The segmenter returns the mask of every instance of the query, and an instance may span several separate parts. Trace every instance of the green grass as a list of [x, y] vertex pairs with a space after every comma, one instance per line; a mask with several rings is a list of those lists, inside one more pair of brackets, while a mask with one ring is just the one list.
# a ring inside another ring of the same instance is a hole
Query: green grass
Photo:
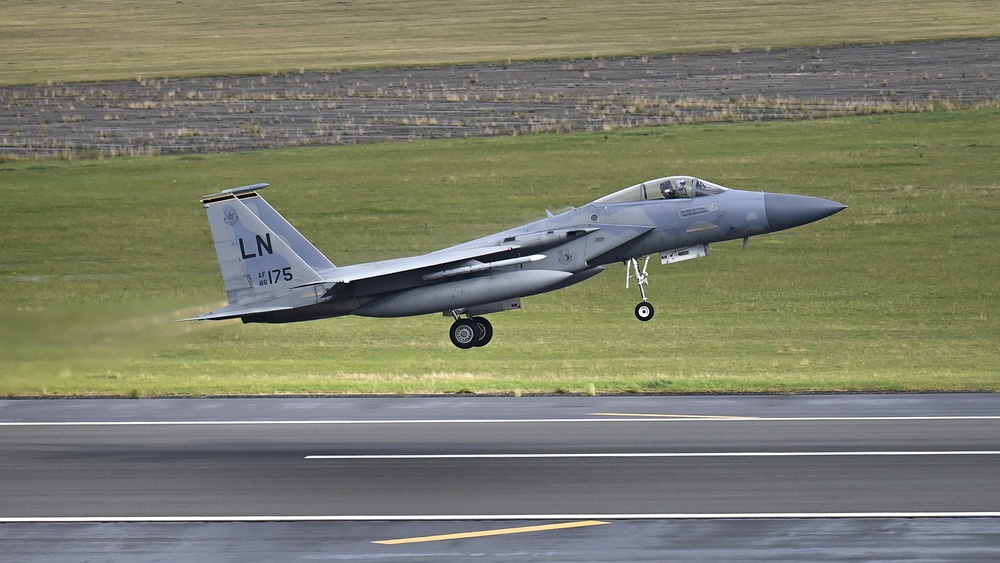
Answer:
[[6, 0], [0, 20], [0, 84], [37, 83], [179, 76], [298, 72], [304, 70], [330, 71], [366, 67], [451, 64], [472, 62], [572, 58], [851, 43], [869, 43], [996, 36], [1000, 26], [1000, 11], [993, 0], [888, 0], [805, 2], [794, 0], [690, 0], [665, 2], [586, 0], [512, 0], [490, 3], [444, 0], [376, 0], [333, 2], [322, 0], [223, 0], [182, 2]]
[[[994, 165], [1000, 157], [1000, 110], [979, 110], [777, 123], [681, 126], [591, 134], [457, 140], [191, 156], [100, 160], [0, 162], [0, 315], [0, 394], [111, 394], [129, 396], [268, 393], [569, 392], [641, 392], [1000, 389], [999, 188]], [[525, 300], [525, 311], [495, 315], [496, 338], [484, 349], [460, 352], [447, 341], [448, 320], [438, 316], [397, 319], [346, 318], [287, 325], [170, 322], [219, 305], [224, 295], [199, 195], [260, 180], [275, 184], [264, 195], [336, 262], [344, 264], [424, 252], [541, 217], [545, 210], [581, 204], [626, 185], [667, 174], [694, 174], [736, 188], [816, 195], [848, 203], [850, 209], [814, 225], [753, 239], [745, 252], [738, 242], [715, 245], [709, 258], [653, 268], [650, 295], [658, 314], [651, 323], [639, 323], [631, 313], [639, 292], [624, 290], [621, 265], [577, 287]]]

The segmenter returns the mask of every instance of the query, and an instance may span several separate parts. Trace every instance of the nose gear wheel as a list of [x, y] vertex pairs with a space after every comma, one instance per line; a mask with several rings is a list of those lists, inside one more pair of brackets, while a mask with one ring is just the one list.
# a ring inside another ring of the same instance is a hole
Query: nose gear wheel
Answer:
[[652, 319], [655, 311], [653, 306], [647, 302], [642, 302], [637, 305], [635, 309], [635, 315], [637, 319], [644, 322]]

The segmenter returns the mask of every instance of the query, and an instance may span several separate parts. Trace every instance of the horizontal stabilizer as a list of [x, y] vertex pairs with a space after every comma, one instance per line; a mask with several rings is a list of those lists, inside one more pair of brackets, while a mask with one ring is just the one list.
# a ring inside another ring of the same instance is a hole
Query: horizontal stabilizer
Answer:
[[239, 318], [246, 315], [252, 315], [291, 309], [292, 307], [285, 306], [275, 307], [259, 307], [255, 308], [247, 307], [241, 307], [229, 305], [205, 314], [190, 318], [180, 319], [180, 321], [211, 320], [222, 320]]

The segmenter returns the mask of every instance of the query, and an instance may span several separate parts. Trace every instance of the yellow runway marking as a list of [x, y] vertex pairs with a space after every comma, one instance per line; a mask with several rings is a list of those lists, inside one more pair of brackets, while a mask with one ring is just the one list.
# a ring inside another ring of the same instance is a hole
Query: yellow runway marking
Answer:
[[609, 522], [590, 520], [582, 521], [543, 525], [499, 529], [419, 537], [375, 541], [371, 543], [387, 545], [395, 545], [413, 543], [454, 540], [512, 534], [557, 530], [585, 527], [609, 524]]
[[668, 418], [691, 419], [714, 419], [743, 420], [754, 419], [758, 417], [711, 415], [696, 415], [674, 414], [633, 413], [592, 413], [592, 415], [597, 416], [637, 417], [635, 418], [649, 417]]

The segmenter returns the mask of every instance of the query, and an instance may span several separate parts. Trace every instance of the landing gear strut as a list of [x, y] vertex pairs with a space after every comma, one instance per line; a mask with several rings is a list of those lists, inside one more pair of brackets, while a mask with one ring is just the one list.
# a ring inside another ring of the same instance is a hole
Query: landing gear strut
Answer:
[[626, 289], [630, 288], [630, 282], [634, 277], [639, 288], [642, 300], [635, 308], [635, 315], [638, 320], [645, 322], [650, 320], [654, 317], [655, 309], [648, 301], [645, 289], [649, 281], [649, 277], [647, 272], [647, 268], [650, 257], [647, 255], [644, 259], [643, 265], [640, 272], [638, 259], [634, 258], [629, 259], [626, 263]]
[[489, 343], [493, 335], [493, 328], [491, 323], [484, 317], [472, 317], [464, 319], [460, 318], [458, 313], [453, 313], [456, 320], [451, 326], [449, 333], [452, 343], [457, 347], [461, 349], [469, 349], [475, 347], [482, 347]]

